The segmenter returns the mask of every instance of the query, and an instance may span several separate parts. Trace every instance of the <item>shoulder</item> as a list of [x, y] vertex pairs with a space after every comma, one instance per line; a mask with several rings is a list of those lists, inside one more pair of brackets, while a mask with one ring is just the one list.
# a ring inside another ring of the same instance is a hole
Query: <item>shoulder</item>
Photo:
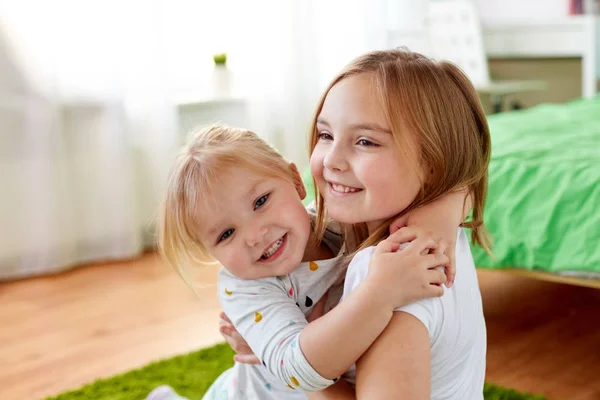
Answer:
[[368, 271], [368, 267], [371, 259], [376, 248], [375, 246], [372, 246], [361, 250], [355, 254], [349, 264], [348, 269], [348, 274], [352, 271]]
[[361, 250], [356, 253], [353, 257], [350, 263], [350, 265], [359, 265], [367, 263], [368, 264], [376, 248], [376, 246], [372, 246]]
[[[441, 317], [441, 313], [443, 309], [442, 304], [442, 299], [445, 295], [440, 298], [429, 298], [418, 301], [396, 309], [395, 311], [400, 311], [412, 315], [423, 324], [429, 333], [430, 337], [432, 337], [438, 329], [438, 325], [442, 319]], [[444, 287], [445, 292], [448, 290]]]
[[355, 288], [367, 277], [370, 260], [376, 247], [372, 246], [364, 249], [355, 254], [347, 268], [344, 285], [344, 297]]

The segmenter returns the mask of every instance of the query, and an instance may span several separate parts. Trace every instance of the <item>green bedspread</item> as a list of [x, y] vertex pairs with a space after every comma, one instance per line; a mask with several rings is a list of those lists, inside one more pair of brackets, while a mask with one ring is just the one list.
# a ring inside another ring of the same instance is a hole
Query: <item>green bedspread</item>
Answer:
[[[472, 248], [477, 267], [494, 268], [515, 267], [561, 273], [571, 272], [600, 273], [600, 96], [590, 100], [579, 100], [564, 104], [547, 104], [525, 110], [493, 115], [488, 118], [492, 136], [492, 158], [489, 169], [489, 188], [485, 213], [485, 221], [493, 240], [493, 260], [479, 247]], [[305, 170], [303, 177], [312, 200], [312, 182], [309, 171]]]
[[539, 269], [551, 272], [577, 271], [600, 272], [600, 95], [592, 100], [579, 100], [564, 104], [541, 105], [527, 110], [493, 115], [488, 118], [492, 139], [492, 157], [489, 168], [489, 188], [484, 219], [493, 240], [493, 260], [479, 248], [472, 249], [476, 265], [480, 267], [520, 267], [528, 269]]

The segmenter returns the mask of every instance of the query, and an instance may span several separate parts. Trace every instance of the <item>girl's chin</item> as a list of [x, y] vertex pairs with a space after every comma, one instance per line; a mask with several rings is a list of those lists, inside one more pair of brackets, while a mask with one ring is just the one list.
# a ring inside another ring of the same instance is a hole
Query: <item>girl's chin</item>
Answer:
[[371, 216], [364, 213], [358, 212], [346, 211], [340, 210], [336, 211], [328, 209], [328, 217], [334, 220], [339, 223], [348, 224], [353, 224], [366, 223], [370, 227], [374, 226], [378, 226], [387, 219], [382, 219], [378, 216]]

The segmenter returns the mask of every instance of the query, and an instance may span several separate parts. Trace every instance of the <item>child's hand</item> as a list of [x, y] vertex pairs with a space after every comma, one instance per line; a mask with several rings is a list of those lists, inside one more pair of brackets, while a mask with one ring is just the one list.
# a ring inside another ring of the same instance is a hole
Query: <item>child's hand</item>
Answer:
[[[447, 280], [442, 268], [449, 263], [449, 258], [440, 251], [434, 239], [429, 235], [421, 235], [416, 230], [404, 228], [394, 233], [387, 239], [379, 243], [371, 259], [369, 267], [369, 274], [367, 279], [378, 293], [392, 309], [429, 297], [441, 297], [444, 292], [441, 286]], [[401, 245], [410, 242], [401, 250]]]
[[448, 256], [450, 260], [449, 266], [446, 270], [447, 277], [446, 286], [451, 287], [454, 283], [456, 271], [455, 251], [457, 236], [457, 229], [467, 217], [472, 207], [472, 199], [466, 189], [450, 193], [435, 201], [424, 206], [417, 208], [397, 219], [390, 226], [390, 235], [404, 227], [419, 229], [423, 232], [430, 232], [434, 234], [434, 239], [437, 243], [440, 251]]
[[[449, 262], [443, 270], [446, 275], [446, 281], [444, 282], [448, 288], [453, 285], [456, 274], [455, 252], [457, 236], [456, 230], [440, 225], [439, 230], [434, 233], [423, 228], [415, 226], [399, 228], [397, 226], [392, 233], [392, 225], [389, 230], [392, 234], [388, 240], [398, 232], [402, 231], [403, 235], [416, 237], [427, 236], [431, 237], [435, 241], [437, 246], [436, 251], [447, 256], [449, 260]], [[438, 234], [437, 232], [442, 232], [445, 234], [440, 233]]]
[[250, 364], [260, 364], [260, 360], [256, 357], [251, 349], [242, 337], [237, 331], [225, 313], [221, 311], [220, 315], [219, 328], [221, 334], [235, 352], [234, 360], [241, 363]]
[[[220, 315], [219, 328], [220, 333], [234, 351], [236, 354], [234, 360], [241, 363], [250, 364], [261, 364], [260, 360], [256, 357], [251, 349], [241, 335], [237, 331], [225, 313], [221, 311]], [[310, 314], [306, 317], [309, 323], [319, 318], [325, 314], [325, 304], [327, 300], [328, 294], [327, 292], [313, 307]]]

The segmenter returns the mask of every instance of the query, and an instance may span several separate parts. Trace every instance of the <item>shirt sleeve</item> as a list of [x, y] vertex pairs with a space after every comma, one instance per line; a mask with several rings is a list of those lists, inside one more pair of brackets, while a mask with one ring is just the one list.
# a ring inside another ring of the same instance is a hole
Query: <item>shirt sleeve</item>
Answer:
[[315, 391], [322, 390], [336, 382], [322, 377], [307, 361], [299, 345], [299, 336], [308, 323], [305, 316], [281, 282], [274, 278], [247, 280], [240, 279], [223, 270], [219, 274], [219, 299], [224, 311], [242, 337], [267, 369], [284, 384], [291, 388], [306, 391]]
[[[347, 271], [345, 280], [343, 297], [345, 297], [353, 290], [367, 277], [370, 260], [376, 247], [369, 247], [358, 252], [353, 259], [350, 264]], [[414, 316], [422, 322], [428, 331], [431, 338], [434, 334], [436, 321], [438, 321], [439, 308], [438, 306], [439, 300], [435, 298], [428, 298], [396, 309], [393, 311], [402, 311], [410, 314]]]
[[375, 249], [375, 247], [369, 247], [360, 251], [354, 256], [347, 269], [344, 284], [344, 291], [342, 300], [353, 290], [367, 277], [370, 260]]
[[428, 331], [430, 339], [434, 336], [436, 329], [436, 322], [438, 321], [437, 314], [438, 314], [437, 299], [427, 298], [396, 309], [393, 311], [402, 311], [412, 315], [422, 322]]

